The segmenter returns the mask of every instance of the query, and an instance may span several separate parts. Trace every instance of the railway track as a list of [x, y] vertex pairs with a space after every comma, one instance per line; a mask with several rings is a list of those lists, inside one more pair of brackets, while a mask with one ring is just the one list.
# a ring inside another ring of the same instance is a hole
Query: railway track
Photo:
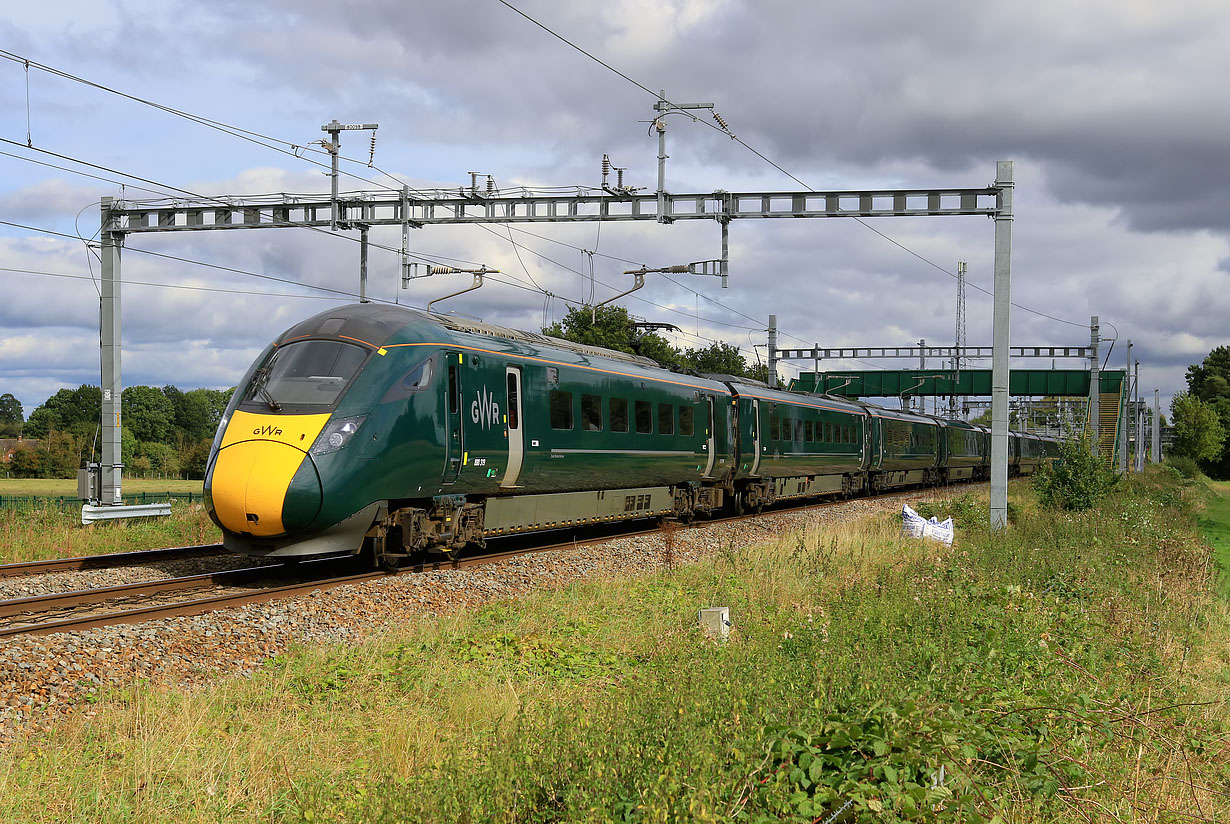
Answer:
[[210, 544], [98, 555], [17, 563], [0, 565], [0, 579], [20, 577], [55, 572], [101, 569], [122, 566], [133, 566], [199, 557], [209, 557], [227, 554], [222, 544]]
[[[459, 569], [496, 563], [520, 556], [599, 544], [610, 539], [654, 535], [668, 527], [656, 525], [638, 530], [592, 534], [547, 544], [523, 545], [524, 539], [503, 539], [507, 550], [414, 562], [395, 571], [358, 569], [362, 562], [354, 556], [306, 561], [296, 565], [278, 564], [257, 566], [0, 601], [0, 638], [21, 635], [42, 635], [171, 617], [196, 615], [223, 608], [259, 603], [395, 576], [436, 570]], [[42, 572], [100, 568], [182, 558], [196, 552], [203, 554], [225, 554], [218, 544], [0, 566], [0, 577]], [[816, 510], [841, 505], [841, 500], [776, 507], [773, 512]], [[684, 528], [704, 527], [740, 521], [755, 521], [756, 514], [712, 518]], [[880, 500], [917, 496], [916, 490], [879, 496]], [[285, 582], [289, 576], [300, 580]]]

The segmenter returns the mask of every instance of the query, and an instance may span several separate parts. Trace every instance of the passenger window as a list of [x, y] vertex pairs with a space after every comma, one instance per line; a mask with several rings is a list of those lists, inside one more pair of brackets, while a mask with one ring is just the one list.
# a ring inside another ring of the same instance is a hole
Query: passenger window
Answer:
[[611, 398], [609, 402], [610, 412], [610, 427], [613, 432], [628, 432], [628, 400], [621, 398]]
[[769, 436], [771, 440], [776, 440], [780, 439], [780, 422], [778, 417], [772, 416], [770, 419]]
[[602, 431], [602, 411], [601, 396], [584, 394], [581, 397], [581, 405], [582, 427], [584, 431]]
[[824, 428], [825, 430], [823, 440], [829, 443], [833, 442], [833, 423], [825, 423]]
[[660, 434], [667, 435], [674, 435], [674, 407], [672, 404], [658, 403], [658, 430]]
[[782, 431], [781, 436], [782, 440], [787, 441], [791, 440], [793, 435], [792, 436], [793, 428], [792, 419], [783, 416], [782, 423]]
[[679, 409], [679, 434], [683, 436], [690, 436], [694, 435], [694, 415], [692, 407], [688, 406], [681, 406]]
[[428, 359], [413, 369], [403, 378], [402, 383], [403, 388], [410, 390], [415, 390], [423, 388], [429, 383], [432, 373], [432, 360]]
[[457, 372], [458, 368], [456, 365], [450, 365], [448, 371], [448, 410], [450, 414], [456, 414], [459, 409], [459, 389]]
[[805, 422], [805, 440], [808, 442], [814, 442], [814, 437], [813, 422], [809, 420]]
[[573, 413], [571, 397], [571, 393], [552, 389], [549, 393], [550, 424], [553, 429], [569, 430], [573, 428]]
[[803, 439], [803, 421], [800, 419], [795, 419], [794, 424], [794, 440], [801, 442]]
[[636, 432], [642, 434], [647, 434], [652, 433], [652, 408], [650, 402], [637, 400], [634, 407], [635, 417]]

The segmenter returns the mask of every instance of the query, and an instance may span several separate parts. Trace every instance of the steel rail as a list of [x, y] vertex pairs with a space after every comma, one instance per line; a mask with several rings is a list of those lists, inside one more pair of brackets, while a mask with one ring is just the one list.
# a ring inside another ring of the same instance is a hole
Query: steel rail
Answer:
[[0, 601], [0, 617], [8, 617], [36, 611], [76, 606], [102, 602], [131, 595], [149, 595], [198, 588], [203, 585], [234, 586], [274, 574], [285, 567], [276, 563], [260, 566], [210, 572], [178, 577], [136, 582], [74, 591], [36, 595]]
[[[243, 592], [230, 593], [168, 604], [155, 605], [36, 624], [24, 624], [0, 629], [0, 637], [23, 635], [35, 636], [141, 622], [159, 618], [192, 616], [226, 607], [260, 603], [319, 590], [326, 590], [352, 583], [358, 583], [395, 574], [383, 570], [353, 575], [313, 580]], [[265, 566], [266, 575], [271, 568]]]
[[117, 566], [127, 566], [172, 559], [182, 555], [186, 556], [194, 553], [225, 554], [223, 544], [202, 545], [104, 554], [91, 556], [24, 562], [0, 565], [0, 579], [50, 572], [69, 571]]
[[[255, 604], [401, 575], [482, 566], [523, 556], [594, 545], [621, 538], [651, 535], [665, 530], [662, 524], [648, 529], [567, 541], [543, 546], [519, 548], [506, 552], [418, 561], [394, 571], [378, 570], [330, 578], [325, 578], [243, 592], [218, 595], [170, 604], [156, 605], [38, 624], [28, 624], [0, 629], [0, 637], [23, 635], [41, 635], [141, 622], [160, 618], [193, 616], [228, 607]], [[184, 581], [196, 578], [196, 584], [209, 583], [205, 579], [226, 575], [221, 572], [145, 583], [154, 587], [166, 585], [167, 589], [190, 588]], [[118, 590], [134, 591], [142, 585], [136, 584], [17, 600], [30, 602], [45, 599], [66, 598]], [[773, 509], [773, 513], [822, 509], [843, 504], [846, 500], [828, 500], [791, 506], [787, 503]], [[760, 512], [703, 520], [682, 528], [689, 529], [755, 519]], [[285, 567], [267, 566], [231, 571], [237, 574], [256, 575]], [[903, 490], [875, 496], [874, 500], [917, 494], [918, 490]], [[340, 563], [350, 560], [352, 556], [304, 562], [310, 564]], [[113, 598], [113, 594], [90, 599], [95, 602]], [[3, 611], [7, 605], [0, 602], [0, 615], [11, 614]]]

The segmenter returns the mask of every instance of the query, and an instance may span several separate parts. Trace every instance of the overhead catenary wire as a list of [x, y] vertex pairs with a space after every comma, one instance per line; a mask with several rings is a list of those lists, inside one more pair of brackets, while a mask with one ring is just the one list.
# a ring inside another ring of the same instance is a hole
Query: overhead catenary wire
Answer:
[[[303, 146], [291, 141], [288, 141], [197, 115], [130, 94], [118, 90], [100, 83], [76, 76], [67, 72], [26, 59], [7, 51], [0, 50], [0, 56], [12, 60], [23, 62], [27, 73], [31, 66], [50, 73], [109, 93], [114, 94], [188, 120], [195, 123], [209, 127], [230, 135], [244, 139], [268, 149], [272, 149], [324, 168], [328, 165], [302, 156], [299, 151], [318, 151], [308, 146]], [[177, 187], [159, 183], [145, 178], [94, 164], [31, 145], [26, 148], [46, 153], [71, 162], [80, 163], [101, 170], [127, 177], [178, 192], [202, 199], [211, 199], [220, 202], [225, 202], [224, 198], [209, 197]], [[544, 26], [513, 7], [508, 3], [503, 3], [509, 8], [575, 48], [648, 93], [656, 95], [653, 91], [638, 83], [594, 56], [551, 31]], [[707, 302], [724, 310], [740, 316], [759, 324], [759, 320], [743, 313], [738, 310], [686, 286], [671, 278], [667, 279], [676, 287], [692, 293], [698, 299], [703, 298]], [[538, 285], [521, 259], [520, 249], [525, 249], [534, 253], [567, 270], [571, 270], [571, 268], [552, 260], [530, 248], [519, 244], [512, 243], [516, 255], [526, 275], [536, 290], [544, 294], [544, 298], [548, 300], [555, 295]], [[750, 146], [737, 138], [726, 129], [717, 129], [724, 132], [783, 173], [805, 186], [803, 182]], [[373, 164], [369, 158], [367, 166], [374, 169], [383, 175], [407, 188], [411, 188], [396, 176]], [[441, 260], [449, 260], [456, 261], [461, 259], [412, 253], [410, 257], [429, 262], [437, 262]], [[919, 258], [942, 271], [946, 271], [899, 243], [868, 226], [872, 230]], [[387, 190], [394, 190], [394, 187], [381, 184], [362, 176], [343, 171], [348, 176], [380, 187]], [[687, 314], [638, 296], [636, 299], [655, 307], [680, 314]], [[705, 324], [713, 324], [733, 328], [754, 328], [725, 323], [709, 318], [704, 318]], [[41, 164], [52, 166], [73, 173], [96, 178], [108, 182], [117, 183], [112, 181], [82, 172], [61, 167], [56, 167], [52, 164]], [[399, 254], [403, 250], [373, 242], [372, 247]], [[517, 230], [535, 237], [553, 242], [562, 243], [553, 239], [519, 229]], [[781, 330], [782, 335], [801, 342], [804, 340]], [[174, 256], [169, 256], [186, 262], [207, 265], [200, 262]], [[279, 143], [291, 147], [291, 151], [287, 151], [271, 143]], [[570, 190], [579, 187], [571, 186], [551, 187], [563, 190]], [[337, 235], [353, 242], [359, 242], [359, 239], [343, 235]], [[332, 234], [316, 227], [302, 227], [332, 235]], [[354, 163], [362, 163], [362, 161], [344, 157], [340, 158]], [[160, 193], [134, 185], [135, 188], [156, 194]], [[624, 260], [610, 255], [601, 255], [604, 257], [619, 260]], [[18, 158], [38, 163], [38, 161], [13, 155]], [[603, 282], [604, 287], [614, 289], [617, 288]], [[350, 294], [339, 290], [333, 290], [339, 294]], [[413, 189], [416, 193], [425, 194], [419, 189]], [[591, 290], [593, 283], [600, 282], [594, 278], [591, 282]], [[719, 128], [711, 124], [704, 123], [712, 128]], [[5, 140], [14, 145], [21, 145], [14, 142]], [[508, 236], [511, 243], [511, 228]], [[601, 233], [601, 224], [597, 231]], [[472, 261], [462, 261], [468, 263], [475, 263]], [[975, 284], [971, 284], [976, 288], [980, 288]], [[1018, 307], [1031, 311], [1026, 307]], [[700, 318], [696, 315], [698, 323]], [[1054, 320], [1061, 320], [1054, 318], [1050, 318]]]
[[[22, 63], [28, 67], [32, 66], [48, 73], [112, 94], [137, 102], [222, 132], [289, 155], [301, 160], [305, 160], [323, 168], [329, 168], [327, 164], [308, 159], [299, 154], [297, 150], [310, 148], [298, 144], [218, 121], [158, 103], [64, 71], [35, 61], [31, 61], [19, 55], [0, 49], [0, 57]], [[76, 163], [96, 169], [161, 187], [165, 190], [181, 193], [195, 198], [223, 203], [227, 202], [225, 198], [202, 195], [179, 187], [169, 185], [100, 165], [31, 145], [26, 148], [45, 153], [67, 161]], [[757, 320], [681, 284], [672, 279], [671, 283], [727, 311], [735, 312], [753, 321]], [[368, 165], [383, 175], [420, 195], [426, 194], [423, 190], [411, 187], [395, 175], [370, 163]], [[460, 260], [455, 258], [437, 257], [415, 254], [409, 256], [431, 263], [437, 263], [441, 260]], [[349, 176], [394, 192], [394, 187], [383, 185], [364, 177], [345, 172]], [[358, 243], [360, 239], [334, 233], [315, 227], [301, 227], [346, 239]], [[398, 254], [403, 250], [377, 243], [370, 243], [371, 247]], [[291, 147], [293, 151], [286, 151], [269, 143], [281, 143]], [[640, 297], [641, 300], [662, 309], [674, 311]], [[530, 281], [535, 281], [522, 261], [522, 267]], [[581, 187], [574, 186], [552, 187], [567, 191]], [[709, 322], [740, 328], [731, 324], [726, 324], [710, 319], [705, 319]], [[362, 161], [349, 158], [341, 158], [357, 164]], [[156, 194], [164, 194], [139, 187], [133, 187]], [[20, 146], [16, 142], [1, 138], [5, 142]], [[62, 169], [71, 173], [87, 174], [73, 170]], [[528, 247], [522, 246], [520, 248], [537, 253]], [[495, 232], [490, 227], [482, 226], [488, 231]], [[608, 288], [616, 289], [608, 284], [602, 283]], [[595, 277], [591, 282], [592, 289], [592, 283], [598, 282]], [[461, 261], [467, 263], [475, 263], [472, 261]], [[561, 266], [557, 261], [550, 261]], [[545, 293], [549, 290], [539, 289]], [[597, 231], [601, 232], [601, 224]]]
[[[518, 9], [506, 0], [496, 0], [503, 5], [564, 43], [658, 100], [662, 99], [660, 91], [655, 91], [637, 81]], [[809, 191], [814, 188], [724, 127], [716, 125], [692, 116], [693, 120], [726, 135], [778, 171]], [[851, 216], [856, 222], [932, 267], [955, 279], [957, 275], [885, 234], [857, 216]], [[1014, 307], [1053, 321], [1081, 328], [1087, 328], [1087, 324], [1056, 317], [1020, 304], [1013, 302]], [[989, 296], [994, 293], [968, 280], [967, 284]]]

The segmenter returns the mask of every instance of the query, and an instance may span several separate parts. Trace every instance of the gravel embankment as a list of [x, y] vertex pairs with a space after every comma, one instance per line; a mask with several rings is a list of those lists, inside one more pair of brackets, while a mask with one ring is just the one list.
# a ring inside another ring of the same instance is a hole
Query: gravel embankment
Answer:
[[[268, 603], [221, 610], [200, 616], [160, 619], [144, 623], [33, 637], [16, 637], [0, 643], [0, 745], [24, 730], [43, 726], [60, 715], [78, 711], [100, 687], [130, 685], [135, 679], [191, 685], [221, 674], [248, 675], [263, 662], [296, 644], [358, 640], [391, 625], [402, 625], [417, 616], [447, 614], [540, 588], [558, 586], [584, 578], [634, 575], [662, 568], [668, 562], [678, 565], [696, 562], [726, 547], [760, 543], [814, 525], [837, 523], [901, 507], [902, 496], [873, 500], [856, 500], [818, 510], [768, 514], [737, 524], [718, 524], [674, 531], [669, 555], [662, 536], [616, 538], [599, 545], [538, 554], [473, 568], [402, 575]], [[68, 588], [121, 583], [133, 568], [107, 571], [90, 583], [75, 577]], [[934, 493], [919, 493], [910, 499], [929, 497]]]
[[0, 579], [0, 600], [4, 600], [129, 584], [165, 578], [182, 577], [242, 568], [270, 565], [275, 563], [241, 556], [225, 554], [212, 556], [203, 556], [142, 564], [93, 569], [73, 570]]

